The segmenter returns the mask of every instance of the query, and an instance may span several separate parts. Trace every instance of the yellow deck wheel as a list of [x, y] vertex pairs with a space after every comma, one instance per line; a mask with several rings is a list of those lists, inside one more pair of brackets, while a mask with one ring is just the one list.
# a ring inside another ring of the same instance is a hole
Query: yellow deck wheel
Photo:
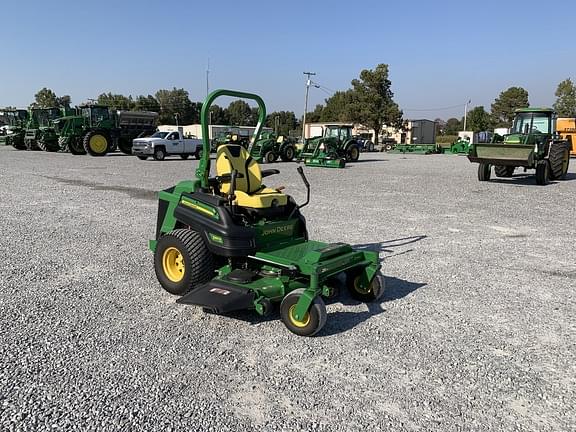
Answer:
[[295, 318], [296, 303], [290, 307], [288, 316], [291, 323], [292, 324], [296, 327], [300, 328], [304, 328], [309, 325], [310, 321], [310, 316], [309, 312], [306, 312], [304, 319], [300, 321]]

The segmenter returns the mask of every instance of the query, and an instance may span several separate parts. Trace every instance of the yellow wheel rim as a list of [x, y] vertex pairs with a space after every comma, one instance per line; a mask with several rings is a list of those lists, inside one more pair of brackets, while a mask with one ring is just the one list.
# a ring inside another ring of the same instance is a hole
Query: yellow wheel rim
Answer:
[[361, 281], [362, 277], [361, 276], [357, 276], [354, 280], [354, 287], [355, 291], [361, 294], [369, 294], [372, 290], [372, 286], [374, 282], [374, 280], [366, 287], [361, 286]]
[[164, 273], [170, 281], [176, 283], [180, 282], [183, 278], [185, 273], [185, 266], [183, 256], [177, 248], [173, 247], [168, 247], [164, 252], [162, 258], [162, 265]]
[[97, 134], [91, 137], [89, 141], [89, 145], [92, 150], [96, 153], [102, 153], [106, 152], [108, 143], [107, 144], [107, 140], [104, 136]]
[[297, 320], [294, 315], [295, 313], [296, 306], [295, 304], [290, 307], [290, 308], [288, 312], [288, 316], [291, 324], [295, 326], [295, 327], [302, 328], [306, 327], [310, 322], [310, 316], [309, 312], [306, 312], [306, 313], [303, 320], [301, 321]]

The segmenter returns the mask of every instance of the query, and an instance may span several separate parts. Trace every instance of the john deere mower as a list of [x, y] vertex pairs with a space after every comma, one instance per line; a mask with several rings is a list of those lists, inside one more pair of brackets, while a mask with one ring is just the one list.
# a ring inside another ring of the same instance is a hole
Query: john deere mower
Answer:
[[565, 178], [567, 173], [570, 159], [570, 146], [568, 140], [561, 138], [555, 129], [556, 124], [555, 119], [557, 114], [550, 108], [523, 108], [516, 110], [512, 129], [510, 134], [503, 136], [495, 135], [491, 143], [477, 144], [472, 144], [468, 155], [469, 161], [479, 163], [478, 172], [479, 181], [490, 181], [492, 165], [497, 177], [512, 177], [516, 168], [521, 166], [524, 170], [535, 169], [536, 181], [538, 185], [548, 184], [550, 180], [561, 180]]
[[213, 313], [222, 314], [250, 308], [260, 315], [269, 315], [275, 304], [280, 303], [280, 318], [290, 331], [298, 335], [311, 336], [323, 329], [327, 316], [323, 298], [335, 296], [339, 283], [334, 279], [343, 272], [346, 276], [346, 284], [353, 297], [361, 301], [375, 301], [383, 295], [384, 285], [377, 253], [356, 250], [344, 243], [326, 243], [309, 240], [305, 219], [300, 211], [310, 200], [310, 186], [301, 167], [297, 169], [307, 189], [307, 201], [299, 206], [293, 198], [277, 189], [264, 186], [262, 179], [280, 172], [274, 169], [262, 170], [246, 149], [238, 144], [224, 144], [218, 147], [215, 174], [210, 176], [208, 120], [209, 108], [219, 96], [228, 96], [255, 100], [259, 106], [259, 119], [251, 145], [259, 138], [266, 115], [264, 100], [254, 94], [228, 90], [216, 90], [208, 96], [202, 107], [203, 153], [194, 179], [182, 181], [173, 187], [160, 192], [156, 235], [149, 245], [154, 254], [155, 271], [162, 288], [180, 297], [177, 303], [197, 305]]

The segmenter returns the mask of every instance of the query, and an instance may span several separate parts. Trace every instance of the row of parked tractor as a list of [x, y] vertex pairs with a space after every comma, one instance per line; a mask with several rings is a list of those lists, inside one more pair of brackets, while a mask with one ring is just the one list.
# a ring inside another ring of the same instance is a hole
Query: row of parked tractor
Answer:
[[32, 108], [28, 110], [5, 110], [1, 113], [7, 125], [3, 127], [0, 136], [0, 144], [10, 145], [19, 150], [42, 150], [50, 152], [64, 151], [77, 155], [88, 153], [93, 156], [101, 156], [119, 149], [122, 153], [132, 154], [132, 141], [138, 137], [152, 134], [156, 130], [157, 112], [148, 112], [115, 110], [103, 105], [85, 105], [74, 108]]
[[[69, 152], [75, 155], [88, 154], [94, 156], [102, 156], [118, 150], [126, 154], [133, 154], [144, 160], [151, 157], [157, 161], [171, 155], [178, 155], [184, 159], [193, 156], [201, 158], [201, 140], [194, 137], [185, 137], [181, 128], [171, 132], [157, 131], [156, 125], [158, 114], [153, 112], [115, 110], [103, 105], [83, 105], [75, 108], [38, 108], [6, 110], [0, 113], [7, 125], [0, 129], [0, 144], [10, 145], [19, 150], [41, 150], [51, 152]], [[348, 125], [335, 124], [324, 127], [322, 136], [313, 137], [302, 142], [292, 137], [265, 132], [251, 146], [250, 155], [260, 163], [272, 163], [280, 160], [286, 162], [298, 159], [310, 166], [335, 167], [344, 167], [347, 162], [354, 162], [359, 159], [361, 151], [370, 151], [369, 143], [353, 134], [353, 128]], [[246, 138], [232, 132], [213, 140], [213, 151], [220, 144], [236, 142], [248, 148], [250, 141]]]

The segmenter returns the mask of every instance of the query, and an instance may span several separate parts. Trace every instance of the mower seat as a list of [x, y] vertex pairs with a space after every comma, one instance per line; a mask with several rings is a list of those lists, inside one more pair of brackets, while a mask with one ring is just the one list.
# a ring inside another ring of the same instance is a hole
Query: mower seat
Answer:
[[281, 135], [277, 138], [277, 141], [275, 141], [279, 144], [282, 144], [284, 141], [284, 137], [285, 136]]
[[[236, 184], [234, 194], [236, 198], [234, 204], [238, 206], [258, 209], [262, 209], [281, 206], [285, 206], [288, 201], [287, 195], [262, 185], [262, 173], [258, 164], [250, 155], [246, 149], [240, 145], [226, 144], [218, 147], [216, 159], [216, 166], [217, 176], [225, 177], [230, 175], [234, 169], [240, 174], [236, 179]], [[230, 182], [223, 182], [220, 186], [220, 192], [225, 195], [230, 192], [231, 186]]]

